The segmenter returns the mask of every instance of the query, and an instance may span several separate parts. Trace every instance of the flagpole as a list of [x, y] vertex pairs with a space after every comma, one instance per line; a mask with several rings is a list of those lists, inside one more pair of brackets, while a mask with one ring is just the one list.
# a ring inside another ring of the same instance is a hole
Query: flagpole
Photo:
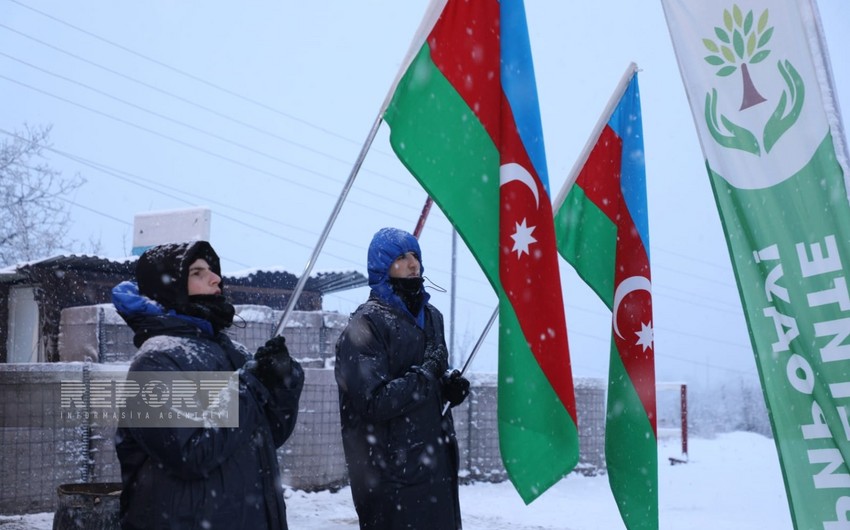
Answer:
[[300, 277], [274, 332], [273, 336], [281, 335], [286, 323], [302, 292], [309, 275], [334, 223], [351, 188], [369, 149], [383, 120], [381, 111], [376, 119], [372, 127], [353, 167], [315, 248], [305, 267], [304, 273]]
[[451, 286], [450, 309], [450, 328], [451, 332], [450, 337], [450, 359], [456, 358], [455, 342], [456, 336], [456, 331], [457, 279], [457, 230], [453, 227], [452, 231], [451, 272]]
[[498, 315], [499, 307], [497, 306], [491, 316], [484, 328], [465, 363], [461, 370], [461, 374], [464, 374], [470, 365], [473, 359], [481, 347], [486, 336], [493, 325]]
[[404, 60], [381, 106], [376, 120], [364, 145], [331, 215], [325, 227], [318, 243], [306, 265], [304, 273], [298, 282], [276, 328], [273, 337], [281, 334], [291, 312], [300, 296], [310, 272], [347, 195], [371, 145], [383, 120], [383, 116], [401, 79], [403, 74], [412, 61], [428, 34], [431, 30], [448, 0], [431, 0]]
[[381, 107], [381, 115], [387, 109], [400, 81], [422, 46], [435, 24], [446, 5], [449, 0], [431, 0], [427, 7], [422, 20], [412, 40], [404, 59]]
[[631, 62], [627, 68], [609, 101], [599, 119], [582, 151], [573, 166], [568, 176], [553, 203], [553, 211], [557, 211], [565, 200], [567, 194], [577, 178], [581, 169], [585, 164], [602, 131], [609, 120], [613, 112], [627, 88], [632, 78], [637, 71], [637, 63]]
[[[484, 328], [460, 372], [462, 376], [466, 372], [472, 361], [481, 347], [486, 336], [493, 325], [498, 315], [499, 307], [497, 306], [491, 316]], [[442, 415], [445, 415], [451, 403], [446, 402], [442, 411]]]

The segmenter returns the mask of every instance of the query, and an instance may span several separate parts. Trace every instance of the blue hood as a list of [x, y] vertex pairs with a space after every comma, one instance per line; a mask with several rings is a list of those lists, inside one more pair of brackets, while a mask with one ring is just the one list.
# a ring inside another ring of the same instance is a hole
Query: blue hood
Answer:
[[420, 275], [424, 274], [424, 266], [422, 262], [422, 255], [418, 241], [412, 234], [396, 228], [382, 228], [374, 235], [369, 247], [367, 257], [368, 282], [373, 293], [386, 302], [412, 316], [420, 328], [424, 328], [424, 305], [429, 301], [430, 293], [424, 292], [424, 299], [423, 308], [418, 315], [412, 315], [400, 297], [395, 294], [389, 282], [389, 269], [395, 259], [409, 252], [415, 253], [420, 263]]
[[140, 293], [136, 282], [124, 281], [114, 287], [112, 291], [112, 301], [118, 313], [127, 321], [142, 317], [151, 317], [155, 318], [166, 316], [175, 317], [192, 324], [211, 336], [215, 335], [212, 325], [207, 320], [176, 313], [173, 309], [166, 310], [162, 305]]

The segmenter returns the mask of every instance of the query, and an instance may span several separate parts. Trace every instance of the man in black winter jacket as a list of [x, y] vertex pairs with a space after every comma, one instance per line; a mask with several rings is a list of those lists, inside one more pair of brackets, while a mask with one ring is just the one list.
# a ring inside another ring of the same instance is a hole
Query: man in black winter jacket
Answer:
[[287, 530], [286, 513], [276, 451], [290, 435], [295, 425], [304, 374], [299, 364], [290, 358], [283, 336], [271, 339], [252, 356], [221, 331], [232, 324], [235, 309], [224, 298], [219, 258], [205, 240], [152, 247], [143, 253], [136, 266], [136, 282], [123, 282], [113, 289], [113, 304], [135, 333], [134, 342], [140, 349], [132, 361], [128, 379], [150, 372], [185, 374], [191, 372], [235, 373], [238, 378], [238, 426], [216, 426], [208, 421], [152, 426], [121, 421], [115, 437], [123, 484], [120, 506], [122, 529], [248, 529]]
[[367, 266], [371, 291], [369, 299], [355, 311], [337, 343], [335, 371], [338, 385], [343, 442], [353, 498], [361, 530], [455, 530], [462, 527], [458, 495], [458, 451], [451, 410], [443, 414], [444, 404], [459, 405], [468, 394], [469, 382], [457, 371], [447, 374], [448, 365], [442, 314], [428, 302], [430, 296], [423, 287], [421, 250], [415, 237], [401, 230], [386, 227], [375, 234], [368, 250]]

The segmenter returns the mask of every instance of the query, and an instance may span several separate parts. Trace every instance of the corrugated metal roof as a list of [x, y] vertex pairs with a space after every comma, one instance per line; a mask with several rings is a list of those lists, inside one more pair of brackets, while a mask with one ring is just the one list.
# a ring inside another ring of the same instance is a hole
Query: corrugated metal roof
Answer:
[[[136, 256], [122, 260], [115, 260], [95, 256], [79, 255], [68, 256], [56, 256], [0, 269], [0, 283], [16, 283], [25, 282], [30, 276], [29, 271], [36, 268], [43, 269], [83, 271], [110, 274], [130, 279], [135, 273]], [[305, 285], [304, 290], [326, 294], [368, 285], [367, 278], [357, 271], [329, 272], [319, 273], [309, 278]], [[252, 286], [264, 288], [293, 289], [297, 283], [298, 277], [289, 272], [279, 270], [269, 271], [258, 270], [247, 275], [231, 276], [225, 275], [225, 283], [229, 285]]]
[[[310, 277], [305, 284], [304, 290], [326, 294], [364, 286], [368, 284], [368, 280], [361, 273], [354, 271], [347, 272], [326, 272]], [[258, 270], [248, 274], [244, 274], [233, 277], [225, 276], [226, 285], [284, 289], [294, 289], [299, 278], [291, 273], [279, 270], [271, 271]]]

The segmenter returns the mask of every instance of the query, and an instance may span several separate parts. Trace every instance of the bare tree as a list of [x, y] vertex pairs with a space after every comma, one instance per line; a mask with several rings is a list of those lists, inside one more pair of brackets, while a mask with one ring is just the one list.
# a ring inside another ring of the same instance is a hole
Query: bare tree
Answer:
[[46, 257], [66, 245], [66, 238], [70, 224], [69, 204], [64, 198], [83, 185], [85, 180], [78, 174], [70, 178], [63, 178], [60, 172], [50, 167], [44, 160], [43, 152], [49, 145], [50, 126], [32, 127], [25, 125], [25, 129], [0, 142], [0, 266]]

